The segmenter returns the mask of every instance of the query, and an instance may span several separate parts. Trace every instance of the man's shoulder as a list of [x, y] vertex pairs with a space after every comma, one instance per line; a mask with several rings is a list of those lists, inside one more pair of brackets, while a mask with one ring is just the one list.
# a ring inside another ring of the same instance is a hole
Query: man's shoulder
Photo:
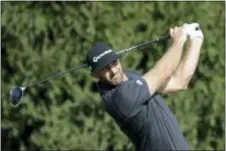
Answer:
[[125, 71], [125, 73], [129, 78], [132, 77], [130, 78], [136, 77], [137, 78], [142, 76], [143, 75], [139, 72], [135, 71]]

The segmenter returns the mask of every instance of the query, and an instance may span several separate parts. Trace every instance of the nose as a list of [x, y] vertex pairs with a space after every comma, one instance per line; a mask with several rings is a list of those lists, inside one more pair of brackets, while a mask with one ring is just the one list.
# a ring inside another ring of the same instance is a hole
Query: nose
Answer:
[[114, 75], [117, 71], [117, 68], [115, 66], [111, 66], [110, 64], [109, 71], [111, 71]]

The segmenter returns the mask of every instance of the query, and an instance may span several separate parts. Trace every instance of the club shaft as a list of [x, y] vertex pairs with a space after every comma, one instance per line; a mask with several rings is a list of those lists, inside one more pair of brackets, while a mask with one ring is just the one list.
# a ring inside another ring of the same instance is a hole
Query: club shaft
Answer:
[[157, 42], [170, 38], [170, 35], [166, 35], [168, 36], [163, 36], [154, 40], [139, 44], [135, 46], [122, 50], [118, 52], [117, 53], [117, 54], [121, 54], [132, 50], [137, 48], [146, 46], [151, 44]]
[[87, 67], [89, 65], [85, 64], [82, 64], [84, 65], [80, 65], [79, 67], [72, 68], [64, 72], [62, 72], [55, 74], [50, 77], [46, 78], [42, 80], [31, 84], [25, 87], [30, 87], [36, 85], [40, 83], [42, 83], [56, 77], [58, 77], [67, 73], [77, 70], [81, 68]]
[[[73, 68], [72, 68], [64, 72], [62, 72], [55, 74], [40, 81], [33, 83], [24, 87], [27, 87], [25, 88], [29, 87], [39, 84], [54, 78], [68, 73], [82, 68], [88, 67], [88, 65], [86, 64], [84, 64], [77, 67]], [[154, 40], [139, 44], [135, 46], [122, 50], [118, 52], [117, 53], [117, 54], [121, 54], [132, 50], [138, 48], [146, 46], [151, 44], [157, 42], [170, 38], [170, 37], [168, 34], [167, 36], [163, 36]]]

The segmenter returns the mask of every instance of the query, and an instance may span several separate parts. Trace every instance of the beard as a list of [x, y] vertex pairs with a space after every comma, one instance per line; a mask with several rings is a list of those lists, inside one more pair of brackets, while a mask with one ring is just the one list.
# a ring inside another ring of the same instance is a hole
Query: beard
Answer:
[[116, 86], [120, 84], [122, 82], [123, 78], [122, 77], [124, 76], [120, 76], [123, 74], [119, 73], [121, 74], [117, 74], [110, 80], [112, 85]]
[[123, 82], [123, 78], [124, 74], [122, 71], [120, 71], [115, 74], [114, 75], [109, 81], [110, 83], [111, 84], [115, 86], [122, 84], [120, 83]]
[[102, 77], [101, 80], [106, 83], [111, 85], [116, 86], [121, 84], [122, 81], [123, 83], [123, 77], [124, 75], [122, 71], [119, 71], [113, 75], [110, 76], [112, 77], [108, 78], [110, 79]]

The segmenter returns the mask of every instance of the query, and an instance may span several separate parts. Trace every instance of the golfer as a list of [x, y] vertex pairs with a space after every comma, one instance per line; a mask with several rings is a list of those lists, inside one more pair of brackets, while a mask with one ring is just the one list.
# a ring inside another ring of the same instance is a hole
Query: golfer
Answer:
[[[165, 54], [160, 59], [153, 68], [143, 75], [139, 73], [124, 71], [119, 60], [119, 56], [105, 43], [96, 43], [89, 51], [86, 57], [87, 61], [91, 68], [92, 76], [99, 79], [97, 83], [101, 96], [104, 102], [105, 108], [108, 113], [115, 121], [121, 129], [129, 138], [135, 146], [136, 150], [144, 151], [157, 150], [188, 150], [189, 146], [181, 132], [176, 118], [161, 97], [160, 94], [175, 92], [187, 89], [189, 81], [194, 73], [198, 63], [200, 51], [204, 36], [201, 30], [197, 30], [200, 24], [194, 23], [190, 24], [183, 24], [183, 26], [171, 28], [169, 31], [172, 43]], [[188, 41], [188, 45], [184, 56], [182, 58], [183, 48], [186, 41]]]

